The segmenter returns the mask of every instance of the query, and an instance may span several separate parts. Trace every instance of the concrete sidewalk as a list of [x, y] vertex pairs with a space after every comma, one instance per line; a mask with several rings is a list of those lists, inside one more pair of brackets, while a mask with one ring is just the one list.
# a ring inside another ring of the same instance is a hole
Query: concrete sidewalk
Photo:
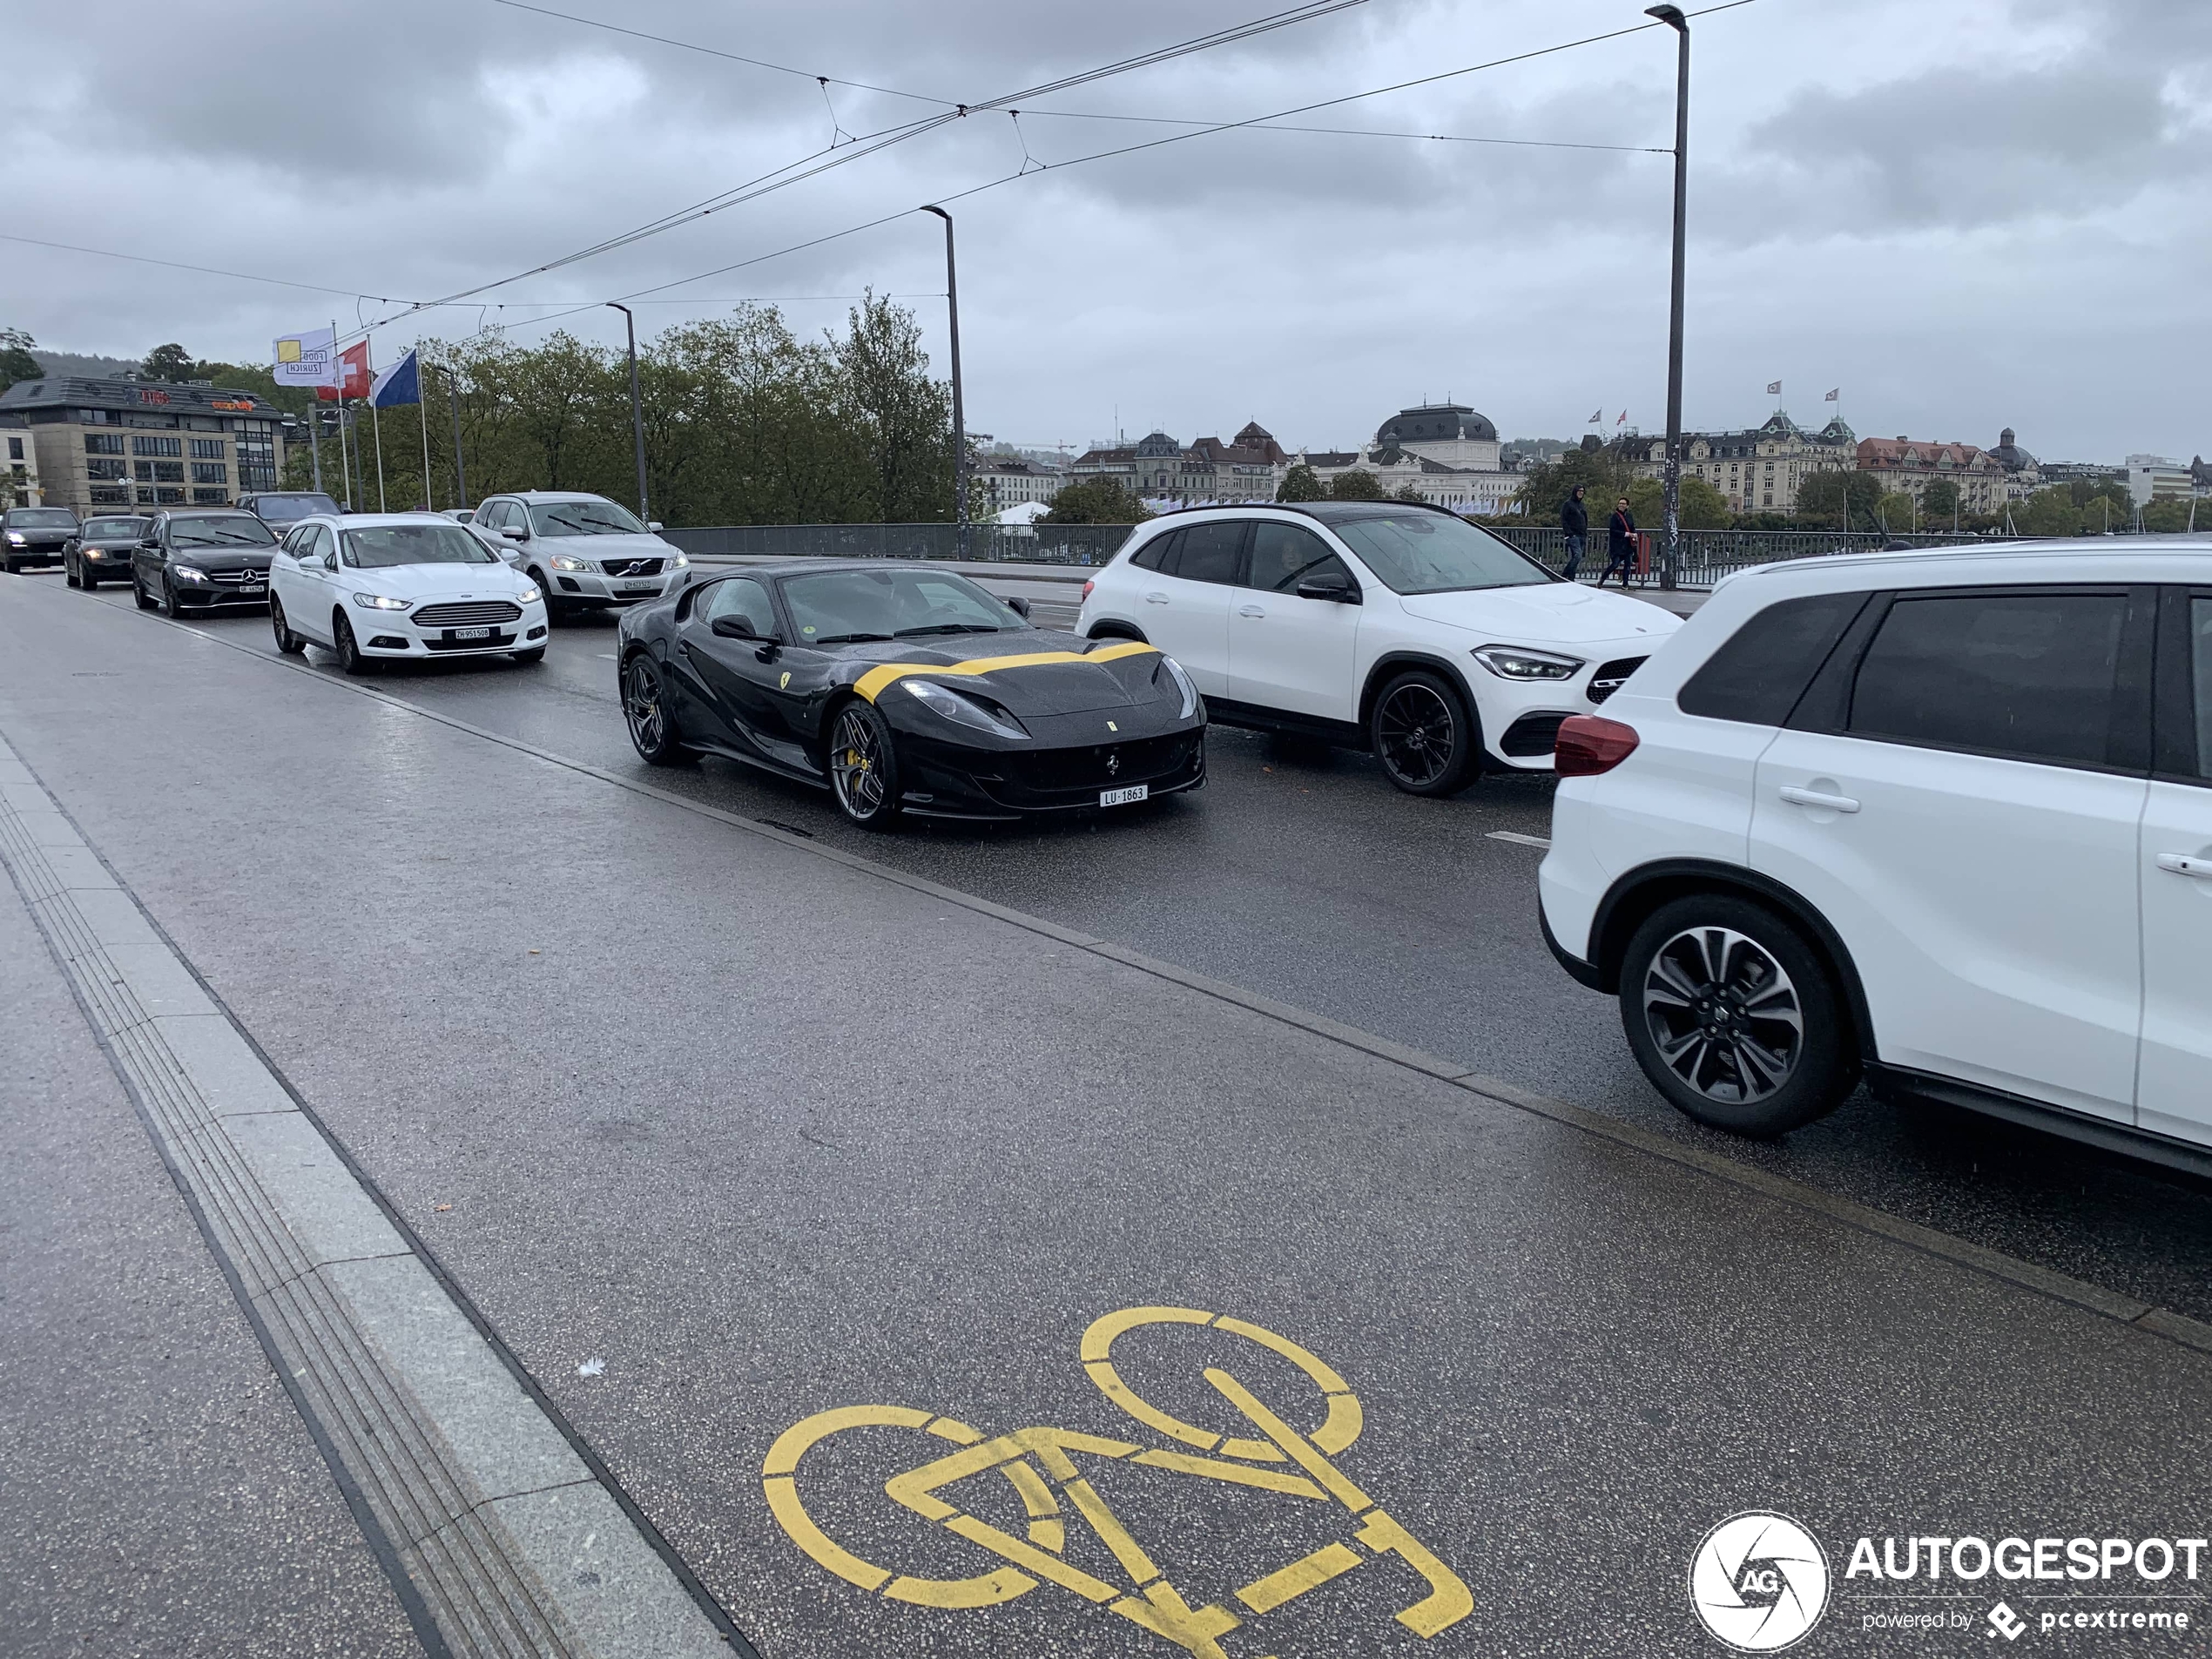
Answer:
[[[0, 589], [0, 733], [17, 746], [759, 1649], [767, 1655], [1215, 1652], [1162, 1630], [1164, 1577], [1233, 1654], [1710, 1653], [1682, 1588], [1701, 1537], [1737, 1510], [1778, 1508], [1825, 1541], [1844, 1596], [1805, 1652], [1898, 1652], [1858, 1621], [1891, 1587], [1842, 1581], [1850, 1541], [1862, 1534], [2200, 1535], [2212, 1427], [2212, 1359], [2142, 1305], [1968, 1251], [1711, 1157], [1681, 1151], [1066, 931], [661, 794], [648, 773], [572, 765], [408, 707], [401, 680], [360, 687], [230, 650], [184, 627], [13, 583]], [[1161, 814], [1162, 856], [1187, 826]]]

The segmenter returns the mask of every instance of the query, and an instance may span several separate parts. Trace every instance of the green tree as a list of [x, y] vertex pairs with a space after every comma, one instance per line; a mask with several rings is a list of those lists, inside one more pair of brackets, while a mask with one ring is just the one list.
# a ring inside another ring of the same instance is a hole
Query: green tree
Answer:
[[[1725, 529], [1734, 522], [1723, 496], [1710, 482], [1694, 476], [1683, 476], [1679, 483], [1678, 523], [1683, 530]], [[1664, 524], [1664, 483], [1659, 479], [1647, 477], [1635, 480], [1627, 492], [1641, 529], [1662, 532]], [[1592, 517], [1600, 520], [1612, 511], [1612, 498], [1608, 498]]]
[[2081, 510], [2067, 487], [2060, 485], [2040, 489], [2015, 505], [2012, 511], [2014, 528], [2020, 535], [2035, 536], [2077, 536], [2082, 530]]
[[140, 374], [145, 379], [171, 383], [180, 383], [201, 378], [196, 361], [180, 344], [171, 342], [158, 346], [148, 354], [140, 368]]
[[1372, 472], [1355, 468], [1339, 474], [1329, 484], [1330, 499], [1342, 501], [1385, 499], [1385, 494], [1378, 479]]
[[1282, 502], [1302, 502], [1327, 499], [1329, 491], [1310, 464], [1301, 462], [1290, 467], [1278, 489], [1276, 500]]
[[34, 355], [36, 342], [28, 332], [10, 327], [0, 330], [0, 391], [18, 381], [41, 379], [45, 370]]
[[1959, 510], [1961, 499], [1956, 484], [1948, 479], [1938, 479], [1930, 482], [1920, 495], [1920, 523], [1924, 527], [1950, 529], [1954, 516]]
[[[2163, 533], [2181, 532], [2190, 529], [2193, 510], [2198, 504], [2189, 498], [2170, 497], [2155, 498], [2144, 506], [2141, 513], [2142, 527], [2145, 530]], [[2202, 515], [2207, 525], [2212, 525], [2212, 512]]]
[[1556, 460], [1529, 469], [1514, 497], [1514, 502], [1534, 524], [1556, 527], [1561, 508], [1577, 485], [1582, 486], [1594, 523], [1599, 525], [1634, 481], [1633, 469], [1615, 453], [1603, 449], [1586, 450], [1578, 448], [1563, 452]]
[[1426, 498], [1422, 496], [1416, 486], [1409, 483], [1400, 487], [1393, 498], [1403, 502], [1416, 503], [1424, 503]]
[[884, 523], [943, 521], [954, 516], [953, 448], [948, 386], [929, 379], [918, 324], [911, 313], [871, 293], [849, 314], [848, 333], [835, 350], [843, 408], [868, 455], [874, 480], [868, 516]]
[[1844, 506], [1849, 503], [1849, 529], [1868, 532], [1878, 529], [1877, 506], [1884, 493], [1880, 479], [1874, 474], [1857, 471], [1831, 470], [1817, 472], [1804, 479], [1798, 488], [1795, 515], [1801, 526], [1828, 529], [1844, 528]]
[[1875, 504], [1874, 513], [1877, 520], [1892, 536], [1914, 531], [1919, 517], [1919, 510], [1915, 497], [1910, 492], [1896, 491], [1883, 494]]
[[1099, 475], [1065, 484], [1050, 500], [1048, 513], [1041, 519], [1041, 523], [1122, 524], [1141, 523], [1154, 516], [1132, 491], [1114, 479]]

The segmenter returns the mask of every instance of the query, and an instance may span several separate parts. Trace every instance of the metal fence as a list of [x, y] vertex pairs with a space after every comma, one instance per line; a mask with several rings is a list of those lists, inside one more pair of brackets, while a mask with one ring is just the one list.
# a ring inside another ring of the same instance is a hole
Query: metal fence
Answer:
[[1096, 566], [1107, 563], [1129, 535], [1133, 526], [1080, 524], [1023, 526], [974, 523], [965, 528], [949, 523], [894, 524], [850, 523], [710, 527], [664, 530], [663, 536], [689, 554], [703, 556], [799, 556], [961, 561]]
[[[1967, 534], [1885, 535], [1874, 532], [1731, 530], [1683, 530], [1678, 577], [1685, 587], [1708, 587], [1730, 571], [1763, 563], [1841, 553], [1875, 551], [1898, 547], [1926, 548], [2015, 538]], [[1484, 527], [1554, 570], [1565, 569], [1564, 533], [1556, 528], [1488, 525]], [[1594, 525], [1578, 574], [1581, 580], [1595, 581], [1606, 567], [1608, 538], [1602, 525]], [[1662, 550], [1662, 537], [1654, 531], [1639, 533], [1638, 575], [1656, 577]]]

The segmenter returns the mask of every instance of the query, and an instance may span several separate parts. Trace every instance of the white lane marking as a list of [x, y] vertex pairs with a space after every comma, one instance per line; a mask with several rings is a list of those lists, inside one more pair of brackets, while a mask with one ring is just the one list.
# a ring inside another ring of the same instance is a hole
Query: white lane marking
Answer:
[[614, 653], [597, 653], [598, 658], [603, 660], [617, 660]]
[[1548, 839], [1511, 831], [1487, 832], [1488, 838], [1515, 844], [1548, 849], [1551, 844]]

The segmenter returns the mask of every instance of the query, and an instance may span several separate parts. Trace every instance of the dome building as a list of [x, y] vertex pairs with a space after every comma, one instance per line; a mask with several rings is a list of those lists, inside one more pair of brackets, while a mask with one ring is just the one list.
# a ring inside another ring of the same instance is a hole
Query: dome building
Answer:
[[1399, 449], [1455, 469], [1494, 472], [1500, 470], [1501, 442], [1495, 425], [1486, 416], [1466, 406], [1448, 403], [1406, 408], [1383, 422], [1376, 433], [1374, 446], [1377, 450]]

